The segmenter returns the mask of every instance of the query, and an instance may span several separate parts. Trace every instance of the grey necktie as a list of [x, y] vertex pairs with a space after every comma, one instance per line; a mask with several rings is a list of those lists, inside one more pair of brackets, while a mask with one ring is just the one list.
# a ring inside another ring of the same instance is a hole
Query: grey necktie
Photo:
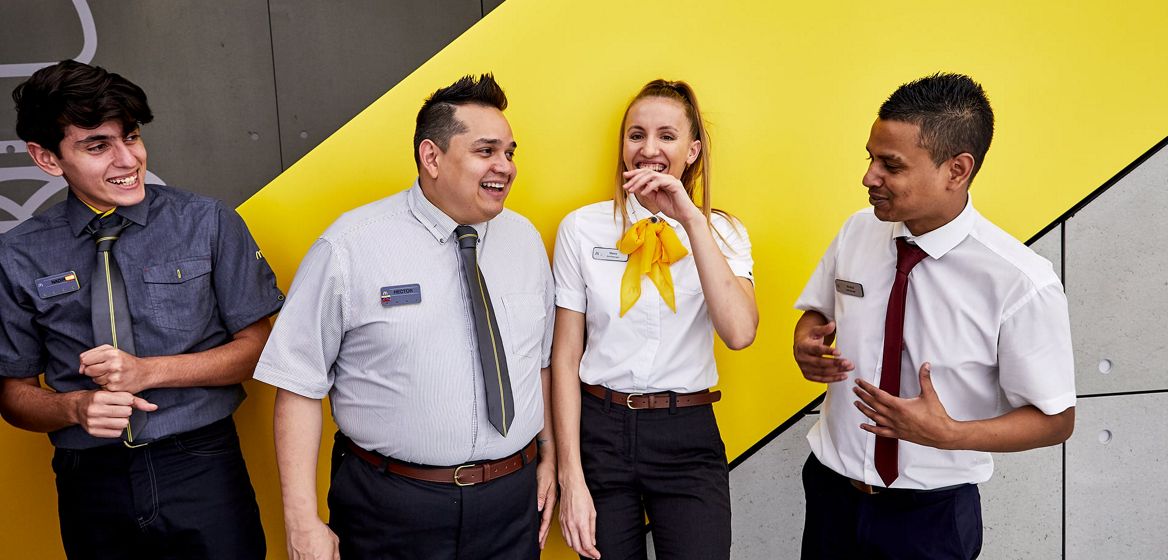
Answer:
[[455, 230], [462, 259], [462, 275], [467, 285], [475, 326], [479, 357], [483, 373], [489, 421], [506, 438], [514, 416], [514, 404], [504, 348], [486, 284], [477, 264], [477, 232], [470, 226], [460, 225]]
[[[95, 346], [108, 344], [129, 354], [136, 356], [131, 322], [124, 280], [111, 250], [121, 233], [131, 222], [116, 214], [94, 218], [85, 231], [94, 237], [96, 244], [96, 263], [91, 284], [92, 318]], [[147, 419], [146, 412], [133, 408], [128, 426], [122, 436], [127, 445], [134, 443], [145, 426]]]

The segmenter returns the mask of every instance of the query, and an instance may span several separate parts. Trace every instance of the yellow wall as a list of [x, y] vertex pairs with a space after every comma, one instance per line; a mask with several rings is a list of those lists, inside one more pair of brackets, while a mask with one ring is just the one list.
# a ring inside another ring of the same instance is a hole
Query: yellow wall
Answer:
[[[865, 169], [864, 144], [878, 105], [900, 83], [938, 70], [970, 73], [986, 87], [997, 114], [997, 133], [985, 166], [972, 190], [981, 213], [1025, 240], [1168, 134], [1167, 9], [1162, 1], [1083, 3], [1072, 11], [1061, 2], [992, 1], [983, 3], [899, 2], [895, 8], [862, 3], [702, 2], [694, 0], [568, 2], [545, 0], [509, 0], [240, 207], [286, 290], [297, 263], [315, 236], [343, 210], [402, 190], [415, 176], [411, 150], [413, 118], [426, 94], [466, 73], [493, 71], [510, 96], [508, 115], [518, 142], [518, 177], [507, 205], [533, 219], [550, 248], [558, 220], [571, 209], [610, 196], [619, 117], [628, 99], [643, 83], [658, 76], [692, 82], [711, 125], [715, 203], [743, 218], [753, 238], [761, 326], [756, 344], [744, 352], [718, 351], [724, 399], [716, 408], [731, 459], [759, 440], [821, 392], [819, 387], [802, 381], [790, 357], [791, 304], [844, 217], [867, 204], [859, 180]], [[7, 486], [0, 509], [4, 556], [48, 558], [60, 554], [45, 438], [5, 428], [0, 429], [0, 478]], [[283, 558], [283, 531], [270, 425], [272, 391], [255, 383], [238, 419], [274, 558]], [[321, 454], [322, 513], [328, 457]], [[570, 558], [557, 539], [549, 558]]]

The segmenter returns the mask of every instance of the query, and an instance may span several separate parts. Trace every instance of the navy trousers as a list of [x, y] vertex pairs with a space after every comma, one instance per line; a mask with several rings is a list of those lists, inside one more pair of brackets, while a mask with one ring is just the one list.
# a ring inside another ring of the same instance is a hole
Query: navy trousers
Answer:
[[176, 559], [264, 559], [266, 550], [257, 502], [249, 479], [233, 420], [229, 417], [202, 428], [159, 440], [133, 450], [120, 443], [84, 450], [57, 449], [52, 462], [56, 477], [62, 538], [67, 556], [72, 560]]
[[801, 558], [805, 560], [834, 559], [846, 560], [867, 559], [910, 560], [973, 560], [980, 554], [982, 543], [982, 526], [980, 496], [976, 485], [968, 484], [948, 489], [931, 491], [887, 490], [875, 495], [868, 495], [857, 490], [848, 479], [821, 464], [812, 453], [804, 465], [803, 480], [807, 505]]
[[421, 481], [383, 472], [346, 450], [343, 435], [334, 442], [332, 477], [328, 498], [330, 513], [329, 524], [340, 540], [340, 557], [346, 560], [485, 560], [489, 559], [534, 560], [539, 559], [536, 466], [533, 462], [513, 474], [489, 482], [467, 486]]
[[597, 548], [604, 560], [644, 560], [647, 556], [645, 539], [647, 514], [651, 527], [656, 558], [675, 560], [725, 560], [729, 558], [731, 543], [731, 515], [726, 455], [711, 405], [670, 409], [636, 410], [606, 402], [588, 393], [583, 393], [581, 407], [581, 451], [583, 472], [597, 512], [596, 525]]

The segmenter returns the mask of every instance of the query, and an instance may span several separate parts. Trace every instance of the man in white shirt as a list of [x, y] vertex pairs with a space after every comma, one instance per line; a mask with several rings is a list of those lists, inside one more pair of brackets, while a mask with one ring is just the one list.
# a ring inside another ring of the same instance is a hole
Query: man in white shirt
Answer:
[[866, 146], [871, 162], [863, 179], [872, 207], [854, 214], [836, 235], [795, 306], [804, 311], [794, 330], [794, 356], [806, 379], [828, 384], [821, 416], [807, 437], [813, 452], [803, 470], [807, 507], [802, 558], [976, 558], [982, 545], [980, 500], [976, 485], [989, 479], [994, 469], [990, 452], [1019, 451], [1058, 444], [1071, 436], [1074, 420], [1074, 373], [1066, 299], [1052, 265], [980, 215], [972, 206], [968, 187], [980, 168], [993, 135], [993, 113], [980, 85], [964, 75], [936, 74], [903, 85], [882, 105]]
[[[255, 378], [279, 388], [275, 405], [275, 434], [290, 558], [489, 559], [537, 559], [555, 502], [555, 468], [545, 396], [548, 391], [554, 289], [547, 254], [538, 232], [527, 219], [502, 207], [516, 175], [513, 134], [503, 112], [508, 103], [503, 91], [488, 73], [477, 80], [469, 76], [435, 92], [420, 109], [414, 143], [419, 179], [410, 189], [345, 213], [320, 236], [302, 261], [281, 314], [256, 369]], [[328, 526], [318, 517], [317, 466], [322, 420], [321, 399], [328, 394], [339, 431], [334, 445]]]

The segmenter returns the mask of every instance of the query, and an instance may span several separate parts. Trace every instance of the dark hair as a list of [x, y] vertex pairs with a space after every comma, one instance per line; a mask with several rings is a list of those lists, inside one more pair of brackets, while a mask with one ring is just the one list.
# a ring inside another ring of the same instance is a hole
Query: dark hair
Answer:
[[25, 142], [36, 143], [60, 156], [60, 143], [64, 137], [64, 131], [70, 124], [85, 129], [94, 129], [109, 121], [121, 122], [124, 134], [153, 120], [145, 92], [139, 87], [118, 74], [109, 72], [102, 68], [70, 60], [40, 69], [13, 90], [12, 97], [16, 104], [17, 116], [16, 133]]
[[911, 123], [920, 127], [919, 145], [929, 152], [933, 162], [937, 165], [961, 153], [970, 153], [974, 159], [970, 182], [980, 169], [992, 140], [994, 124], [993, 111], [982, 87], [967, 75], [948, 73], [936, 73], [900, 86], [882, 105], [879, 111], [879, 119]]
[[428, 139], [435, 143], [442, 151], [448, 150], [451, 137], [467, 131], [465, 124], [454, 117], [456, 107], [460, 105], [473, 104], [495, 108], [503, 112], [507, 106], [507, 99], [503, 90], [498, 84], [491, 73], [484, 73], [476, 80], [472, 74], [464, 76], [449, 86], [437, 90], [426, 99], [417, 116], [413, 145], [415, 164], [420, 167], [419, 147], [423, 140]]

